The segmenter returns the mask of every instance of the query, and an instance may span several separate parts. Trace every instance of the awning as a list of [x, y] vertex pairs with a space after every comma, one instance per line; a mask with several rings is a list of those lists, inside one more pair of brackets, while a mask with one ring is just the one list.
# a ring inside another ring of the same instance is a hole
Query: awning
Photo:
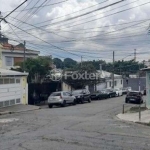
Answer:
[[0, 68], [0, 76], [28, 76], [28, 73], [26, 72], [21, 72], [9, 70]]

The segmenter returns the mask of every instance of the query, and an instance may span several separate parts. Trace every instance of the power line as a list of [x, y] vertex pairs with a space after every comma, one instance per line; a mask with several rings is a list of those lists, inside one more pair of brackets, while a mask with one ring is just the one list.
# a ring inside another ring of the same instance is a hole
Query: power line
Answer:
[[[16, 11], [14, 12], [21, 12], [34, 9], [39, 8], [47, 7], [50, 6], [60, 4], [68, 1], [70, 0], [65, 0], [58, 2], [54, 3], [41, 6], [37, 6], [30, 8]], [[6, 12], [2, 12], [4, 13], [11, 12], [9, 11], [4, 11]]]
[[64, 51], [76, 56], [81, 57], [79, 55], [69, 52], [66, 50], [52, 44], [44, 40], [43, 40], [40, 38], [34, 35], [33, 35], [30, 33], [16, 26], [9, 22], [8, 23], [17, 28], [30, 35], [48, 44], [56, 48], [57, 49]]
[[105, 0], [105, 1], [98, 3], [95, 5], [90, 6], [77, 11], [67, 14], [63, 16], [56, 17], [56, 18], [45, 21], [38, 23], [36, 24], [40, 24], [45, 23], [51, 21], [53, 21], [57, 19], [63, 18], [67, 16], [69, 16], [75, 13], [77, 13], [83, 11], [92, 7], [94, 7], [101, 4], [105, 3], [110, 0]]
[[[112, 33], [126, 29], [130, 27], [134, 27], [133, 26], [141, 24], [146, 22], [147, 20], [146, 21], [135, 24], [134, 24], [130, 26], [125, 27], [114, 31], [108, 32], [107, 32], [104, 34], [101, 35], [106, 35]], [[34, 27], [35, 28], [39, 29], [46, 32], [55, 34], [59, 36], [61, 35], [59, 35], [54, 32], [50, 32], [46, 30], [39, 27], [37, 27], [28, 23], [21, 21], [22, 22], [29, 25]], [[91, 37], [85, 37], [84, 39], [82, 38], [82, 40], [83, 42], [84, 40], [89, 38], [90, 39], [94, 37], [98, 37], [96, 36], [89, 36]], [[71, 41], [76, 41], [81, 40], [81, 39], [74, 39], [70, 41], [73, 42]], [[68, 39], [68, 37], [61, 36], [63, 37]], [[64, 42], [70, 42], [69, 40]], [[21, 20], [16, 19], [19, 21]], [[120, 38], [120, 37], [119, 36], [119, 38]], [[99, 40], [100, 40], [100, 39], [99, 38]]]
[[[91, 22], [97, 20], [108, 17], [113, 15], [117, 15], [116, 14], [124, 12], [138, 7], [141, 6], [143, 6], [149, 4], [150, 2], [148, 2], [137, 6], [126, 9], [113, 13], [99, 18], [93, 19], [89, 21], [83, 22], [84, 23], [74, 24], [74, 25], [63, 28], [61, 29], [69, 28], [80, 25]], [[65, 25], [66, 25], [66, 24], [65, 23]]]

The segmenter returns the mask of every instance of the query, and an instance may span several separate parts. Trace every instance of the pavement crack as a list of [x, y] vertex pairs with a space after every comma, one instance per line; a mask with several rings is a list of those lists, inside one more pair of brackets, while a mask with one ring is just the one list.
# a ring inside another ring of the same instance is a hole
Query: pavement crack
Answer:
[[28, 148], [22, 145], [24, 144], [20, 143], [18, 146], [23, 149], [28, 150], [32, 150]]

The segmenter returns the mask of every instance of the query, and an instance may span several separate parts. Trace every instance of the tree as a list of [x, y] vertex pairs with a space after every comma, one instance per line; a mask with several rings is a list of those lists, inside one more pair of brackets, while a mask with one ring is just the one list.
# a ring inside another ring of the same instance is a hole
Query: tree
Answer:
[[72, 68], [76, 66], [77, 64], [78, 63], [74, 60], [70, 58], [66, 58], [66, 60], [65, 58], [63, 64], [64, 62], [64, 68]]
[[[36, 58], [29, 58], [25, 60], [25, 71], [29, 73], [28, 80], [28, 82], [41, 82], [42, 78], [43, 80], [45, 76], [47, 76], [45, 75], [49, 73], [49, 69], [50, 71], [51, 69], [52, 62], [50, 58], [46, 57], [40, 57]], [[19, 63], [21, 64], [17, 64], [21, 67], [20, 68], [19, 70], [17, 69], [16, 71], [23, 71], [23, 63]]]
[[62, 69], [63, 68], [63, 64], [62, 60], [58, 58], [54, 58], [53, 61], [53, 62], [56, 66], [56, 68], [58, 68]]

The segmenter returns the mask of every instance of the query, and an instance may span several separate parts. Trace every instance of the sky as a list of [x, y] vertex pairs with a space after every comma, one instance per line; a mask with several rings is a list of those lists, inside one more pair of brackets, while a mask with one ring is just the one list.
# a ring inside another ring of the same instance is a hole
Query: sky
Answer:
[[[149, 0], [86, 0], [29, 0], [9, 16], [6, 19], [8, 23], [2, 22], [2, 33], [10, 39], [9, 42], [13, 44], [17, 44], [26, 40], [26, 46], [30, 49], [41, 51], [41, 55], [50, 55], [62, 59], [69, 57], [80, 62], [82, 56], [83, 61], [90, 60], [106, 60], [107, 62], [111, 62], [113, 57], [113, 51], [115, 51], [115, 60], [129, 60], [134, 58], [134, 53], [136, 48], [136, 57], [137, 61], [141, 61], [150, 59], [150, 37], [149, 33], [150, 21], [150, 4]], [[23, 2], [24, 0], [1, 0], [0, 10], [3, 16], [5, 16]]]

